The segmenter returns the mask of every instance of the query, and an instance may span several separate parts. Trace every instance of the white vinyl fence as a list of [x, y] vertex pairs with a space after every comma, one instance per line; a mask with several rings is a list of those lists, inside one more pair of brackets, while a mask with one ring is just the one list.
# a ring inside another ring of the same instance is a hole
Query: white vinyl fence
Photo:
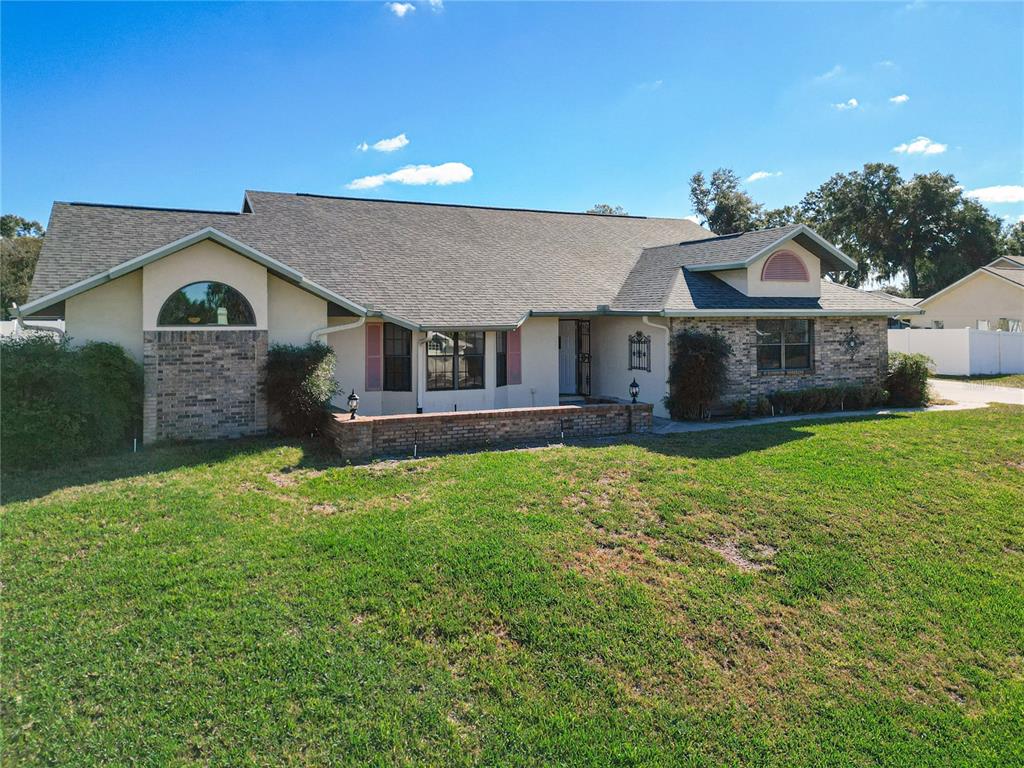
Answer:
[[935, 362], [935, 373], [951, 375], [968, 375], [1014, 373], [1024, 373], [1024, 333], [1015, 333], [1000, 331], [986, 331], [969, 328], [957, 329], [910, 329], [888, 330], [889, 352], [919, 353], [927, 355]]

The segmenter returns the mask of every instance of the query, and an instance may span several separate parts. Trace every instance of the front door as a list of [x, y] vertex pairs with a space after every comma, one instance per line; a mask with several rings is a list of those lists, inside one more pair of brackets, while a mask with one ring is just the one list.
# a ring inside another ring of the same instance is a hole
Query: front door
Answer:
[[572, 320], [559, 320], [559, 394], [577, 394], [576, 351], [576, 322]]
[[591, 395], [591, 364], [590, 341], [590, 320], [578, 320], [576, 324], [576, 392], [581, 395], [587, 396]]

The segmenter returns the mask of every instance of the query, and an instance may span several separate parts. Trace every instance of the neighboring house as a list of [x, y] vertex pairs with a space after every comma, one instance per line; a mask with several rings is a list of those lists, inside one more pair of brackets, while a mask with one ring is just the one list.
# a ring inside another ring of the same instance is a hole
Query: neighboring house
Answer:
[[[920, 298], [901, 297], [879, 290], [875, 290], [870, 293], [877, 295], [904, 306], [913, 309], [917, 307], [921, 300]], [[912, 324], [912, 318], [916, 316], [916, 313], [907, 314], [898, 312], [889, 318], [889, 328], [906, 328]]]
[[670, 333], [685, 327], [722, 332], [732, 345], [726, 406], [777, 390], [849, 382], [877, 382], [883, 374], [887, 350], [886, 323], [898, 304], [821, 278], [856, 263], [802, 224], [719, 238], [688, 220], [595, 215], [248, 191], [238, 214], [59, 202], [53, 208], [28, 303], [21, 314], [64, 317], [72, 342], [116, 341], [142, 362], [145, 373], [144, 440], [232, 436], [266, 430], [268, 415], [259, 380], [268, 344], [324, 341], [337, 352], [338, 405], [355, 389], [364, 415], [550, 405], [587, 396], [626, 398], [632, 379], [640, 385], [640, 397], [664, 416]]
[[931, 328], [972, 328], [980, 330], [997, 330], [1022, 332], [1024, 323], [1024, 256], [1003, 256], [917, 303], [926, 312], [912, 320], [912, 326]]

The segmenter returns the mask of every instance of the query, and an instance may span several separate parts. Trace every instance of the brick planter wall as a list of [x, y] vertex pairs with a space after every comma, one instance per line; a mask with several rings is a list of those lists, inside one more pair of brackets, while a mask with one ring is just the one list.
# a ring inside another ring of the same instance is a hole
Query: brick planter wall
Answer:
[[[756, 360], [756, 318], [674, 318], [671, 322], [672, 333], [687, 328], [708, 332], [717, 332], [724, 336], [733, 349], [728, 364], [728, 381], [720, 403], [720, 410], [730, 410], [733, 403], [744, 399], [752, 408], [759, 396], [782, 390], [789, 391], [848, 383], [883, 384], [887, 365], [888, 343], [886, 318], [838, 318], [818, 317], [813, 319], [813, 364], [810, 370], [783, 372], [759, 372]], [[852, 352], [843, 342], [851, 330], [863, 343]]]
[[183, 330], [179, 331], [145, 331], [143, 341], [143, 361], [145, 385], [142, 441], [227, 438], [267, 432], [267, 404], [262, 380], [268, 345], [267, 331]]
[[651, 404], [615, 404], [505, 409], [474, 411], [350, 418], [345, 414], [334, 414], [327, 423], [326, 435], [344, 459], [350, 461], [366, 461], [374, 457], [411, 456], [414, 450], [419, 454], [534, 443], [539, 441], [560, 439], [563, 433], [566, 438], [600, 436], [649, 431], [652, 425], [653, 411]]

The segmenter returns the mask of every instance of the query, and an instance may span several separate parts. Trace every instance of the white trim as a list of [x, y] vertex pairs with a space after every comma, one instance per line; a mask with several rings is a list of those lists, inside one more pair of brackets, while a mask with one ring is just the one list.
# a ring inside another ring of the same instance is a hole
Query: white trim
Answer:
[[[109, 269], [28, 303], [20, 308], [20, 312], [30, 314], [127, 274], [169, 255], [206, 240], [211, 240], [262, 265], [272, 272], [303, 289], [324, 299], [333, 302], [358, 315], [368, 315], [369, 310], [309, 280], [300, 272], [212, 227], [206, 227], [170, 243], [121, 263]], [[396, 319], [399, 324], [407, 324]]]
[[[857, 262], [845, 254], [804, 224], [800, 224], [793, 230], [746, 259], [738, 262], [727, 262], [704, 265], [684, 266], [688, 270], [693, 272], [720, 271], [731, 269], [746, 268], [765, 255], [770, 253], [786, 242], [793, 239], [800, 234], [805, 234], [842, 263], [854, 270], [857, 266]], [[702, 241], [693, 241], [697, 244]]]
[[[804, 317], [820, 316], [849, 317], [889, 317], [893, 315], [892, 311], [875, 309], [871, 310], [836, 310], [788, 308], [786, 309], [746, 309], [666, 310], [662, 312], [660, 316], [671, 317]], [[924, 314], [924, 310], [911, 309], [897, 314]]]
[[1003, 280], [1015, 286], [1024, 290], [1024, 286], [1010, 279], [989, 270], [987, 266], [979, 268], [953, 283], [919, 302], [915, 305], [919, 307], [953, 289], [965, 282], [982, 274]]

